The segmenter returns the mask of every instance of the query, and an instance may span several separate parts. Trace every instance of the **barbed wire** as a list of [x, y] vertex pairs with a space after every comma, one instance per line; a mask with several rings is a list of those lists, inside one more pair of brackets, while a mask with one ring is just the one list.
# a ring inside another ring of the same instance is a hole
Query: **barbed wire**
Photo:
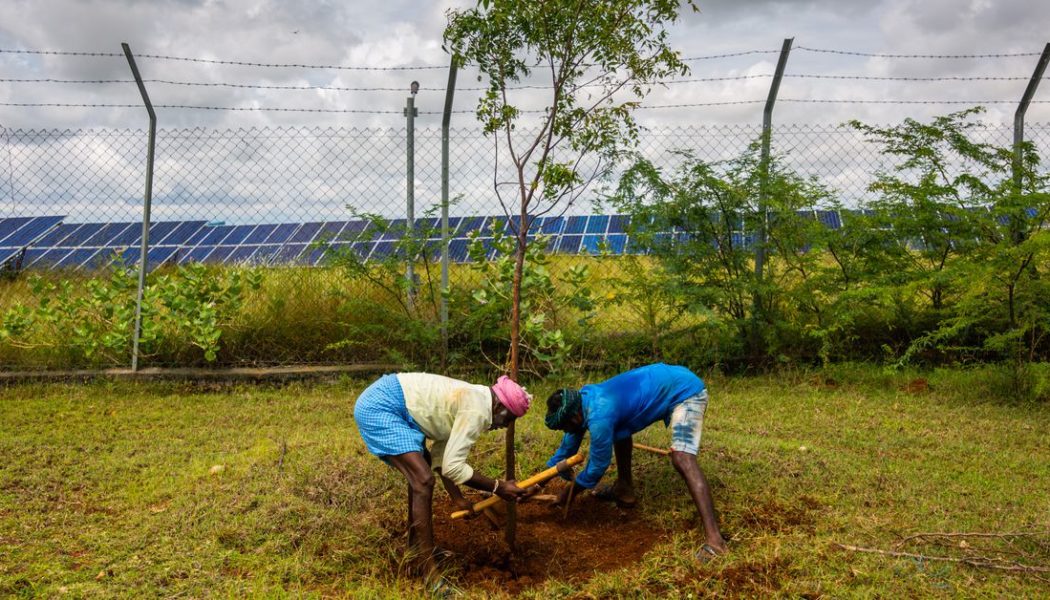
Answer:
[[795, 46], [793, 50], [805, 51], [817, 53], [883, 58], [926, 59], [966, 59], [989, 58], [1005, 58], [1039, 56], [1041, 52], [995, 53], [973, 54], [930, 54], [876, 53], [831, 49], [825, 49], [802, 46]]
[[[201, 105], [169, 104], [153, 104], [154, 108], [221, 111], [261, 112], [347, 113], [352, 114], [380, 114], [403, 115], [403, 110], [345, 109], [307, 108], [301, 107], [232, 107]], [[789, 103], [855, 104], [935, 105], [940, 104], [957, 105], [1017, 104], [1012, 100], [910, 100], [890, 99], [884, 100], [836, 99], [780, 98], [776, 102]], [[46, 103], [0, 102], [0, 106], [17, 107], [95, 108], [142, 108], [142, 104], [90, 103]], [[638, 106], [638, 110], [761, 104], [767, 101], [764, 99], [645, 105]], [[544, 114], [546, 109], [527, 109], [518, 112], [528, 114]], [[419, 111], [419, 115], [442, 115], [442, 111]], [[452, 110], [452, 114], [473, 114], [475, 110]], [[1033, 104], [1050, 103], [1050, 100], [1032, 100]]]
[[[243, 89], [313, 91], [386, 92], [406, 92], [405, 87], [373, 86], [369, 87], [361, 86], [354, 87], [322, 85], [284, 85], [242, 84], [226, 82], [200, 82], [159, 79], [144, 79], [143, 83], [195, 87], [215, 87]], [[843, 75], [812, 74], [784, 74], [785, 78], [836, 80], [900, 81], [919, 82], [1003, 81], [1023, 81], [1031, 78], [1022, 76], [942, 76], [934, 77]], [[0, 82], [9, 83], [81, 84], [90, 85], [119, 84], [127, 85], [136, 83], [134, 79], [67, 79], [45, 78], [0, 78]], [[716, 82], [737, 81], [772, 78], [772, 74], [745, 75], [709, 77], [656, 81], [652, 85], [671, 85]], [[550, 89], [550, 85], [524, 85], [520, 86], [508, 86], [507, 90], [523, 90], [530, 89], [543, 90]], [[488, 87], [457, 87], [456, 91], [487, 91]], [[432, 87], [422, 86], [421, 91], [445, 91], [444, 87]], [[602, 83], [580, 86], [576, 89], [601, 87]]]

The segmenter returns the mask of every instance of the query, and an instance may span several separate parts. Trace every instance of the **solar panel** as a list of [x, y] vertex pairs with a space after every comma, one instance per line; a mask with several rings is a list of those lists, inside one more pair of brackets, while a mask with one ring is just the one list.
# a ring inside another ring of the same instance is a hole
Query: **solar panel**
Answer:
[[275, 227], [270, 235], [265, 239], [263, 243], [268, 244], [283, 244], [302, 226], [298, 223], [287, 223], [285, 224], [281, 224]]
[[27, 224], [34, 218], [32, 217], [13, 217], [0, 220], [0, 245], [2, 245], [13, 233]]
[[290, 244], [310, 244], [326, 224], [322, 222], [308, 222], [299, 227], [294, 233], [287, 238], [286, 242]]
[[601, 245], [603, 240], [602, 236], [598, 235], [584, 235], [581, 250], [589, 254], [599, 254]]
[[309, 245], [301, 243], [299, 244], [287, 244], [279, 248], [277, 252], [273, 255], [272, 260], [273, 264], [302, 264], [302, 261], [299, 260], [308, 246]]
[[563, 235], [558, 246], [558, 250], [560, 253], [573, 254], [578, 254], [581, 246], [583, 235]]
[[234, 226], [227, 236], [220, 242], [224, 245], [234, 245], [244, 243], [248, 243], [247, 239], [255, 230], [257, 226], [251, 225], [241, 225], [237, 226]]
[[202, 239], [197, 243], [200, 245], [213, 246], [218, 244], [225, 240], [236, 227], [227, 225], [222, 226], [217, 226]]
[[621, 255], [625, 253], [627, 237], [625, 234], [614, 234], [608, 236], [606, 240], [610, 253], [614, 255]]
[[586, 233], [604, 235], [608, 227], [610, 218], [606, 215], [592, 215], [587, 222]]
[[573, 216], [568, 218], [567, 222], [563, 231], [564, 234], [580, 234], [584, 233], [587, 221], [587, 216]]
[[545, 219], [541, 226], [541, 233], [549, 235], [555, 235], [560, 234], [565, 223], [565, 217], [549, 217]]
[[[111, 223], [105, 225], [96, 233], [84, 241], [81, 245], [91, 247], [99, 247], [107, 245], [107, 243], [128, 228], [133, 226], [133, 224], [125, 223]], [[71, 244], [63, 244], [66, 245], [73, 245]]]
[[[156, 245], [183, 245], [195, 234], [207, 224], [203, 221], [185, 221], [178, 224], [167, 236], [162, 239], [155, 239]], [[153, 237], [153, 232], [151, 229], [151, 246], [154, 242]]]
[[8, 265], [20, 257], [24, 260], [24, 255], [26, 248], [58, 226], [62, 217], [48, 216], [44, 217], [16, 217], [0, 220], [0, 235], [3, 239], [0, 243], [0, 266]]

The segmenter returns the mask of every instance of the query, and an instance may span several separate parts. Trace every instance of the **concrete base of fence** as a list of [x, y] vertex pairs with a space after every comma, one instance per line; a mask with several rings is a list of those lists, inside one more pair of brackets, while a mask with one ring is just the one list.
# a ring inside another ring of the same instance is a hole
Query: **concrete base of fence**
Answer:
[[198, 368], [144, 368], [135, 372], [130, 369], [46, 371], [24, 371], [0, 372], [0, 385], [36, 382], [46, 383], [55, 382], [76, 382], [102, 379], [133, 381], [173, 381], [223, 383], [250, 382], [284, 382], [298, 380], [334, 378], [344, 375], [369, 375], [395, 372], [401, 369], [400, 365], [384, 364], [357, 364], [353, 365], [266, 367], [249, 367], [220, 369]]

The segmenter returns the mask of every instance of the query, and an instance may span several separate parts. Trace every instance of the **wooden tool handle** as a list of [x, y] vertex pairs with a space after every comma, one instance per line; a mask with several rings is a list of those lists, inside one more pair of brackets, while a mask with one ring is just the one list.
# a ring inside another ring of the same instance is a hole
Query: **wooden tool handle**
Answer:
[[671, 454], [671, 450], [667, 449], [653, 447], [638, 443], [633, 443], [633, 447], [637, 449], [647, 451], [653, 453], [662, 455], [667, 456]]
[[[524, 488], [537, 484], [542, 483], [558, 475], [558, 467], [554, 466], [524, 480], [516, 482], [519, 487]], [[489, 498], [475, 503], [473, 507], [473, 512], [479, 512], [503, 500], [498, 496], [494, 495]], [[583, 462], [585, 458], [583, 454], [577, 454], [564, 461], [567, 466], [574, 466]], [[451, 519], [459, 519], [470, 515], [472, 511], [468, 510], [461, 510], [452, 513]]]

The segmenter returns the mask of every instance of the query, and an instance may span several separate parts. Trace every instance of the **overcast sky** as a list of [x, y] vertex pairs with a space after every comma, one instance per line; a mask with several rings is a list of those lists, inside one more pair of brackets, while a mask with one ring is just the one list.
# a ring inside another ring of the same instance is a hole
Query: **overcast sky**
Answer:
[[[400, 113], [410, 80], [418, 79], [424, 87], [416, 102], [422, 111], [441, 111], [448, 59], [440, 47], [447, 9], [464, 3], [409, 0], [362, 1], [311, 0], [0, 0], [0, 49], [119, 52], [123, 40], [137, 53], [235, 61], [378, 67], [433, 66], [442, 68], [419, 71], [357, 71], [326, 69], [258, 68], [142, 58], [139, 63], [144, 78], [186, 82], [292, 86], [389, 87], [395, 91], [274, 90], [147, 84], [154, 103], [222, 107], [269, 107], [395, 111], [391, 114], [280, 113], [158, 109], [161, 127], [237, 127], [266, 124], [328, 124], [345, 126], [402, 125]], [[850, 118], [881, 122], [895, 122], [905, 115], [922, 117], [960, 109], [964, 105], [792, 104], [789, 99], [916, 100], [1009, 100], [1011, 104], [989, 104], [988, 120], [1008, 123], [1035, 64], [1037, 56], [975, 59], [894, 59], [821, 53], [803, 48], [907, 54], [1039, 53], [1050, 38], [1050, 8], [1041, 0], [698, 0], [699, 14], [686, 10], [672, 31], [674, 44], [685, 58], [755, 50], [778, 50], [784, 37], [796, 38], [787, 70], [775, 116], [777, 122], [838, 123]], [[764, 100], [776, 59], [776, 52], [689, 62], [693, 72], [686, 79], [759, 76], [741, 80], [673, 83], [650, 94], [648, 105]], [[0, 79], [128, 79], [129, 71], [123, 57], [87, 57], [0, 53]], [[133, 84], [20, 83], [0, 81], [0, 103], [136, 104], [140, 99]], [[143, 127], [142, 109], [0, 107], [0, 125], [8, 127]], [[759, 104], [644, 110], [637, 115], [644, 124], [759, 123], [763, 106]], [[801, 78], [797, 75], [854, 75], [884, 77], [1017, 77], [1013, 80], [894, 81]], [[1050, 104], [1035, 103], [1029, 111], [1029, 122], [1050, 120]], [[456, 95], [456, 109], [472, 110], [476, 94], [462, 89]], [[460, 75], [460, 89], [479, 85], [469, 71]], [[437, 125], [441, 117], [423, 114], [419, 126]], [[473, 115], [461, 114], [453, 124], [472, 125]], [[1045, 84], [1035, 99], [1050, 100]]]

